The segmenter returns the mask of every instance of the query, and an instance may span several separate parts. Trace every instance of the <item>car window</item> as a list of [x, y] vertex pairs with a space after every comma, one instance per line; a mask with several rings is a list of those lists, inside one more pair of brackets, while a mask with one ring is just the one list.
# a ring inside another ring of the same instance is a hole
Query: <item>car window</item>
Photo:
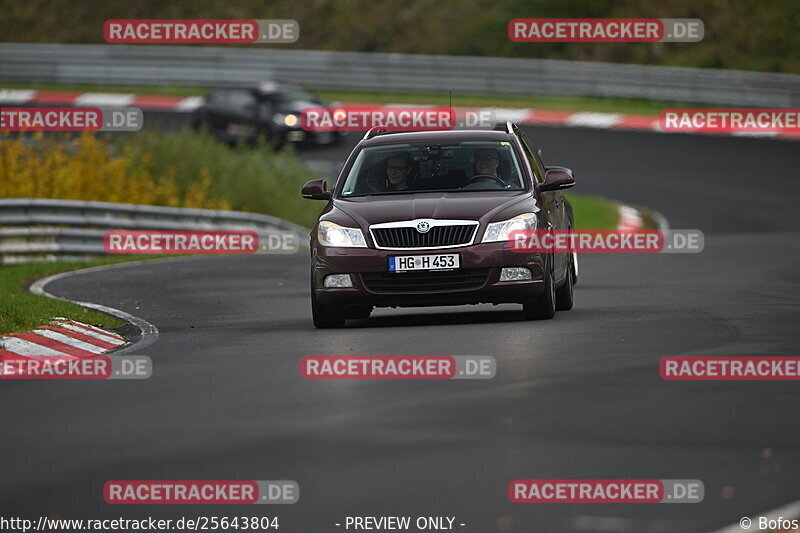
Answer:
[[206, 103], [210, 105], [220, 105], [225, 103], [224, 91], [210, 91], [206, 97]]
[[345, 197], [373, 194], [391, 194], [430, 191], [455, 191], [459, 192], [496, 190], [521, 190], [525, 188], [525, 182], [519, 161], [509, 141], [463, 141], [444, 144], [428, 143], [398, 143], [365, 148], [360, 151], [345, 180], [340, 196]]
[[537, 151], [533, 148], [528, 138], [522, 131], [517, 131], [518, 135], [521, 141], [525, 154], [528, 159], [532, 169], [536, 175], [536, 179], [540, 183], [544, 182], [545, 169]]
[[305, 91], [297, 89], [298, 90], [290, 90], [277, 93], [274, 94], [274, 99], [279, 102], [306, 101], [316, 102], [320, 99], [314, 95]]
[[257, 102], [255, 95], [251, 92], [246, 90], [229, 90], [231, 91], [226, 91], [225, 100], [226, 105], [233, 108], [246, 108], [255, 106]]

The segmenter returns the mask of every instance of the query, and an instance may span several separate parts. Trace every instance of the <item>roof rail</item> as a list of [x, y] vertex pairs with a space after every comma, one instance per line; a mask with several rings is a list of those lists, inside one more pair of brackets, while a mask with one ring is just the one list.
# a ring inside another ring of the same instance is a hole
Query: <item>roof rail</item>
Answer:
[[504, 123], [497, 123], [493, 130], [502, 131], [510, 134], [514, 134], [514, 128], [517, 126], [511, 121], [507, 121]]
[[365, 140], [370, 139], [380, 134], [385, 133], [388, 131], [384, 128], [379, 126], [375, 126], [373, 127], [367, 131], [362, 140]]

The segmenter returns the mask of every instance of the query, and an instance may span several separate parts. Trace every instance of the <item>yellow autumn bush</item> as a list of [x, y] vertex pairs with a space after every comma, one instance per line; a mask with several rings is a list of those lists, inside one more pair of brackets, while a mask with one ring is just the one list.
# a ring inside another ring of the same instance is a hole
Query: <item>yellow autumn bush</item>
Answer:
[[55, 198], [218, 209], [231, 209], [229, 201], [221, 196], [211, 194], [212, 179], [208, 172], [203, 170], [188, 184], [179, 185], [174, 168], [167, 167], [156, 174], [147, 163], [147, 154], [134, 159], [130, 146], [112, 144], [109, 140], [87, 133], [75, 138], [36, 134], [26, 137], [12, 138], [7, 135], [0, 136], [0, 197], [13, 198]]

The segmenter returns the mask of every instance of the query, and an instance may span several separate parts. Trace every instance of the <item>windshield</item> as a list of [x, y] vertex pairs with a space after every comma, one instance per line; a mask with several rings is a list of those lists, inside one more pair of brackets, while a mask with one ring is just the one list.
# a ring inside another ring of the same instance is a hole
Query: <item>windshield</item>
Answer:
[[444, 144], [418, 143], [399, 143], [365, 148], [360, 152], [345, 181], [340, 197], [351, 197], [378, 194], [398, 194], [439, 191], [454, 191], [520, 190], [526, 187], [519, 163], [509, 141], [463, 141]]
[[278, 102], [306, 101], [315, 102], [319, 101], [318, 97], [308, 92], [301, 89], [289, 89], [275, 94], [273, 98]]

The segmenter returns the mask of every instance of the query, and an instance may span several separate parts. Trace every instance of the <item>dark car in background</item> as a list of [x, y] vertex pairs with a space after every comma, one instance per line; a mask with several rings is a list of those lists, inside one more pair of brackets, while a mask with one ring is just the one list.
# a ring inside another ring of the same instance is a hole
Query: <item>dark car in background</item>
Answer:
[[343, 133], [334, 131], [312, 131], [304, 130], [301, 125], [301, 112], [308, 107], [323, 107], [335, 110], [336, 106], [326, 102], [310, 92], [298, 86], [284, 83], [269, 82], [254, 86], [241, 86], [221, 87], [210, 90], [206, 95], [204, 103], [193, 113], [192, 126], [197, 129], [205, 127], [220, 141], [235, 144], [239, 142], [252, 143], [262, 136], [279, 146], [288, 143], [304, 143], [322, 145], [335, 143]]
[[577, 270], [577, 255], [565, 253], [519, 253], [510, 249], [509, 236], [513, 230], [574, 229], [573, 210], [560, 191], [575, 184], [571, 171], [563, 167], [544, 167], [537, 150], [517, 126], [509, 122], [493, 130], [432, 131], [400, 133], [368, 132], [347, 160], [331, 192], [323, 179], [311, 180], [302, 188], [304, 198], [328, 200], [311, 233], [311, 299], [314, 325], [319, 328], [341, 327], [347, 318], [368, 318], [374, 307], [407, 307], [489, 303], [521, 303], [527, 319], [550, 319], [558, 310], [571, 310]]

